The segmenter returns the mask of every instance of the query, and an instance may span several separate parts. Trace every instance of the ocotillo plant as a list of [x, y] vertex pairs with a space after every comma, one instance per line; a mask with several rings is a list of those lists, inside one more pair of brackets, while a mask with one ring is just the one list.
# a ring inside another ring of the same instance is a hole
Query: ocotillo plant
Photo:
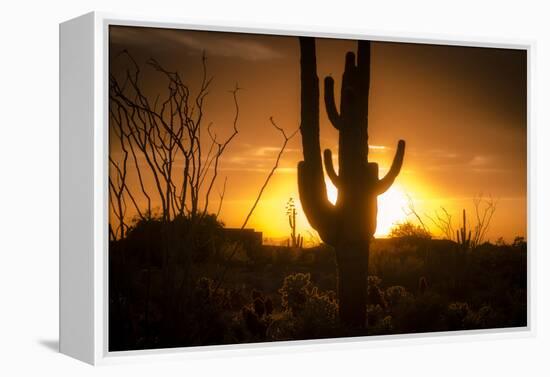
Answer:
[[316, 70], [316, 59], [315, 42], [314, 38], [300, 37], [301, 61], [301, 133], [304, 160], [298, 163], [298, 182], [301, 204], [311, 226], [316, 229], [324, 242], [334, 247], [338, 269], [339, 320], [347, 327], [360, 330], [365, 327], [367, 295], [367, 272], [370, 241], [376, 229], [377, 207], [377, 197], [390, 187], [399, 173], [403, 162], [405, 142], [400, 140], [391, 168], [385, 177], [378, 179], [378, 163], [368, 162], [368, 107], [370, 76], [370, 41], [358, 41], [357, 60], [354, 52], [347, 52], [345, 59], [345, 68], [342, 81], [339, 113], [334, 100], [334, 81], [331, 76], [325, 79], [324, 99], [329, 120], [339, 132], [339, 172], [335, 171], [330, 150], [324, 150], [324, 163], [327, 174], [338, 190], [338, 196], [335, 205], [329, 202], [325, 185], [319, 135], [319, 82]]

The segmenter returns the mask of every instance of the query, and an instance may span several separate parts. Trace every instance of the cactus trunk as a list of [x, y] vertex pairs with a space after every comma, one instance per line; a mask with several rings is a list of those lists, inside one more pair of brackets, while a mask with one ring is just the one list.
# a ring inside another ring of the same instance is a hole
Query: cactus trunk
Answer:
[[340, 244], [335, 247], [337, 262], [337, 268], [338, 284], [337, 291], [339, 303], [339, 316], [341, 323], [351, 330], [360, 330], [366, 326], [367, 287], [368, 263], [369, 246], [368, 242], [362, 242], [357, 244]]
[[357, 59], [353, 52], [347, 52], [345, 60], [345, 69], [342, 81], [340, 113], [334, 102], [334, 80], [330, 77], [326, 77], [324, 96], [327, 113], [332, 124], [339, 132], [339, 169], [337, 174], [332, 161], [332, 153], [328, 149], [324, 151], [324, 163], [327, 174], [339, 191], [335, 205], [329, 202], [325, 184], [319, 136], [319, 82], [316, 69], [315, 39], [300, 37], [301, 65], [301, 134], [304, 159], [298, 165], [298, 184], [301, 203], [309, 223], [316, 229], [324, 242], [334, 247], [338, 269], [339, 316], [342, 324], [352, 329], [362, 329], [366, 326], [367, 280], [369, 245], [376, 228], [377, 206], [377, 196], [387, 190], [392, 184], [400, 171], [403, 160], [405, 144], [401, 139], [389, 173], [382, 179], [378, 179], [378, 165], [368, 161], [368, 103], [370, 79], [370, 41], [359, 41]]

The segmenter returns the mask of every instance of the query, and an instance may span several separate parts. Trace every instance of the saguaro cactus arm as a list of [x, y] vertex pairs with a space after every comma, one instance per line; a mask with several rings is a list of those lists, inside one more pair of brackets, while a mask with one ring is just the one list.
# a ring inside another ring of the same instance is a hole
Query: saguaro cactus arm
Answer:
[[322, 240], [328, 244], [334, 244], [336, 229], [331, 225], [334, 218], [333, 214], [333, 207], [328, 198], [326, 192], [326, 187], [323, 180], [321, 187], [320, 179], [324, 178], [321, 176], [308, 165], [305, 161], [298, 162], [298, 187], [301, 200], [301, 204], [307, 219], [313, 228], [317, 230]]
[[386, 175], [381, 179], [378, 182], [376, 189], [377, 194], [381, 194], [388, 190], [394, 182], [396, 178], [400, 172], [403, 162], [405, 150], [405, 140], [399, 140], [397, 150], [392, 163], [390, 169]]
[[335, 170], [333, 163], [332, 157], [332, 153], [330, 149], [325, 149], [324, 152], [324, 163], [326, 172], [334, 186], [338, 188], [339, 186], [339, 178]]
[[315, 42], [313, 38], [301, 37], [300, 42], [301, 57], [300, 61], [301, 87], [301, 123], [300, 130], [302, 138], [302, 145], [304, 160], [298, 163], [298, 184], [301, 203], [305, 214], [309, 222], [319, 233], [322, 239], [328, 243], [333, 242], [331, 221], [334, 217], [332, 213], [334, 209], [328, 199], [324, 179], [319, 136], [319, 85], [316, 66]]
[[334, 81], [332, 77], [329, 76], [324, 79], [324, 94], [325, 106], [327, 113], [329, 119], [332, 124], [337, 130], [341, 130], [341, 120], [340, 115], [336, 107], [334, 96]]

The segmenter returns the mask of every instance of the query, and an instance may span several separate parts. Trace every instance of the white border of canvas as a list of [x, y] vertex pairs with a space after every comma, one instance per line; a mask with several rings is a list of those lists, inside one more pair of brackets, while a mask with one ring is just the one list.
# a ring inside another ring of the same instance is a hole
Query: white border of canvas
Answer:
[[[167, 360], [198, 359], [239, 355], [259, 355], [277, 353], [288, 353], [330, 350], [344, 350], [362, 348], [492, 340], [532, 337], [536, 336], [535, 300], [536, 294], [534, 262], [535, 258], [533, 223], [535, 216], [534, 209], [536, 180], [534, 158], [536, 137], [533, 125], [533, 83], [535, 42], [531, 40], [501, 39], [478, 37], [461, 38], [449, 35], [384, 32], [362, 29], [316, 27], [311, 25], [259, 24], [249, 22], [245, 24], [222, 21], [217, 22], [192, 20], [177, 18], [93, 12], [87, 15], [94, 17], [94, 158], [94, 263], [93, 267], [94, 285], [94, 347], [93, 364], [105, 364]], [[381, 41], [484, 47], [523, 49], [527, 51], [528, 69], [527, 91], [528, 173], [528, 264], [528, 327], [485, 330], [473, 330], [450, 332], [344, 338], [266, 343], [192, 347], [165, 349], [113, 352], [108, 352], [108, 257], [108, 62], [108, 25], [120, 25], [231, 32], [238, 32], [279, 35], [302, 35], [346, 39], [367, 39]], [[67, 228], [60, 231], [67, 232]]]

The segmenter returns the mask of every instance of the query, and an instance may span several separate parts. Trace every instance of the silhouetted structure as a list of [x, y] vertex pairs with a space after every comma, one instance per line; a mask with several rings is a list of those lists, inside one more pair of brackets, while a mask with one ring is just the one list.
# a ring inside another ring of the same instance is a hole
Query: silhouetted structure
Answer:
[[319, 134], [319, 85], [316, 70], [315, 39], [303, 37], [300, 39], [301, 59], [301, 131], [304, 160], [298, 164], [298, 181], [301, 203], [309, 222], [318, 232], [323, 241], [335, 247], [338, 270], [339, 321], [352, 329], [364, 329], [366, 320], [367, 286], [366, 282], [369, 250], [369, 243], [376, 229], [377, 205], [377, 196], [386, 191], [393, 183], [401, 168], [404, 156], [405, 142], [400, 140], [390, 171], [384, 178], [378, 179], [378, 165], [368, 161], [368, 101], [370, 77], [370, 41], [358, 41], [357, 63], [354, 52], [347, 52], [345, 60], [345, 69], [342, 81], [340, 114], [336, 107], [334, 99], [334, 81], [330, 76], [325, 79], [325, 103], [328, 116], [332, 124], [339, 132], [339, 173], [335, 171], [330, 150], [324, 150], [324, 163], [327, 174], [338, 190], [338, 196], [335, 206], [330, 203], [327, 196], [321, 158]]
[[262, 245], [262, 232], [258, 232], [253, 229], [227, 228], [223, 228], [222, 232], [226, 240], [239, 243], [246, 247], [256, 247]]

